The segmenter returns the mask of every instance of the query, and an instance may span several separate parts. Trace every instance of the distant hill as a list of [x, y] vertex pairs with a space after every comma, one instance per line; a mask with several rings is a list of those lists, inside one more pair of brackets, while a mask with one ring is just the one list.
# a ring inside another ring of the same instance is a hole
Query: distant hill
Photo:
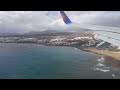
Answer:
[[87, 31], [82, 32], [84, 31], [69, 32], [59, 31], [61, 30], [57, 31], [59, 30], [47, 30], [45, 31], [33, 31], [26, 33], [21, 34], [19, 33], [0, 33], [0, 36], [5, 37], [12, 37], [10, 36], [17, 37], [38, 37], [36, 38], [41, 37], [39, 38], [44, 37], [58, 36], [72, 37], [79, 36], [91, 36], [91, 33]]
[[0, 36], [9, 36], [20, 35], [19, 33], [0, 33]]
[[69, 35], [74, 33], [68, 32], [64, 32], [56, 30], [47, 30], [45, 31], [38, 31], [34, 32], [34, 31], [27, 33], [23, 34], [26, 35], [34, 35], [47, 36], [54, 36], [65, 35]]

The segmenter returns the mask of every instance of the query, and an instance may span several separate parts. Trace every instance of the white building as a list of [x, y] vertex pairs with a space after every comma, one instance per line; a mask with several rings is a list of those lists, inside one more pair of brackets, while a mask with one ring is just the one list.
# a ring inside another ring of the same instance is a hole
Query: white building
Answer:
[[51, 41], [49, 42], [61, 42], [61, 41], [66, 39], [67, 38], [62, 38], [58, 37], [54, 39], [49, 40]]
[[120, 49], [120, 46], [117, 48]]
[[94, 39], [91, 37], [77, 37], [75, 38], [74, 39], [74, 40], [78, 40], [85, 39]]

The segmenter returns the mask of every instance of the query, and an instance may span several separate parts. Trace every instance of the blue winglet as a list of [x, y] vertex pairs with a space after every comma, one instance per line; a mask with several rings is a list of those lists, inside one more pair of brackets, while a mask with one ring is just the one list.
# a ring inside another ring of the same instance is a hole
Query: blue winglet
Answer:
[[65, 24], [68, 24], [73, 23], [71, 21], [64, 12], [65, 11], [60, 11], [60, 13]]

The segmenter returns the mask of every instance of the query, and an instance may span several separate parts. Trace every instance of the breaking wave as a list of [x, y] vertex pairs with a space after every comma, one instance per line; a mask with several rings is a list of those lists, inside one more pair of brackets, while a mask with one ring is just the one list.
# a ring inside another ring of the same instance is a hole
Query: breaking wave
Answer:
[[99, 71], [106, 72], [110, 71], [110, 70], [98, 68], [93, 69], [96, 71]]
[[106, 66], [104, 64], [100, 63], [98, 63], [97, 66], [101, 66], [99, 67], [104, 66]]
[[76, 50], [78, 50], [78, 48], [73, 48]]
[[117, 79], [118, 78], [114, 75], [116, 74], [112, 74], [112, 78], [113, 77]]
[[96, 71], [109, 72], [110, 71], [110, 67], [105, 66], [104, 63], [105, 59], [106, 58], [102, 57], [96, 60], [99, 62], [95, 65], [94, 71]]
[[99, 62], [103, 63], [105, 60], [104, 56], [102, 57], [96, 60]]

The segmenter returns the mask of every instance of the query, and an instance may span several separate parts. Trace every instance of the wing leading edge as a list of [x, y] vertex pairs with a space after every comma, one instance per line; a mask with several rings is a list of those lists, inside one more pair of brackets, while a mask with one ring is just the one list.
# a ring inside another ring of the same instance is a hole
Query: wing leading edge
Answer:
[[[98, 38], [106, 42], [110, 43], [119, 47], [120, 47], [120, 28], [112, 27], [101, 26], [93, 25], [85, 25], [84, 23], [84, 25], [76, 23], [71, 22], [71, 21], [66, 14], [62, 11], [60, 11], [62, 17], [64, 22], [66, 23], [64, 24], [70, 24], [68, 25], [72, 24], [77, 27], [84, 28], [85, 29], [89, 29], [89, 30], [94, 32], [95, 34], [95, 38]], [[66, 20], [67, 19], [69, 20]]]

